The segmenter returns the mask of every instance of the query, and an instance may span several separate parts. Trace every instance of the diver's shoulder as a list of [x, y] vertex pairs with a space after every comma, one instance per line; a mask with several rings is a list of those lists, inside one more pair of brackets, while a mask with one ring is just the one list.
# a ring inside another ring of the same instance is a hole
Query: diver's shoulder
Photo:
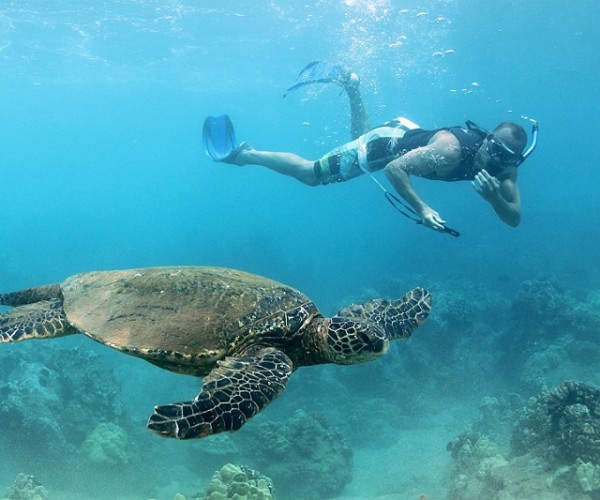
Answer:
[[433, 136], [429, 142], [429, 146], [435, 149], [438, 154], [445, 156], [447, 160], [460, 160], [461, 156], [461, 150], [459, 141], [454, 134], [448, 130], [442, 129]]

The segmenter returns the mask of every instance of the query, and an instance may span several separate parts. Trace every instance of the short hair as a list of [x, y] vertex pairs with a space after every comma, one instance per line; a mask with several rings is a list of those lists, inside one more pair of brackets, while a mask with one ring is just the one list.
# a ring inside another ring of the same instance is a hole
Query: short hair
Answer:
[[512, 141], [507, 145], [516, 151], [521, 152], [525, 147], [527, 143], [528, 138], [526, 133], [523, 127], [513, 122], [507, 121], [501, 123], [494, 129], [493, 133], [503, 129], [508, 129], [510, 133]]

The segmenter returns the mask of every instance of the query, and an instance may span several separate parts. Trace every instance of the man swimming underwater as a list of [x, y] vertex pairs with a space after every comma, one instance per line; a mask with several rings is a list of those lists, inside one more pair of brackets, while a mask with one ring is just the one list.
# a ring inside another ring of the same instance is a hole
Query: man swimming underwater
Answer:
[[[457, 232], [446, 227], [444, 219], [419, 196], [409, 179], [411, 175], [424, 178], [451, 182], [469, 180], [478, 194], [488, 202], [501, 220], [514, 228], [521, 220], [521, 203], [517, 180], [518, 166], [531, 154], [537, 143], [537, 123], [533, 122], [532, 143], [524, 154], [528, 136], [521, 125], [507, 121], [500, 123], [491, 133], [470, 121], [466, 121], [466, 127], [445, 127], [433, 130], [424, 130], [405, 118], [398, 118], [371, 129], [360, 91], [360, 77], [340, 66], [316, 61], [306, 66], [288, 92], [312, 83], [336, 83], [344, 89], [350, 100], [352, 141], [330, 151], [318, 160], [310, 160], [289, 152], [262, 151], [254, 148], [247, 142], [237, 143], [231, 121], [227, 115], [206, 118], [203, 135], [205, 151], [212, 160], [241, 166], [259, 165], [296, 179], [310, 186], [346, 181], [362, 174], [382, 170], [396, 191], [408, 204], [408, 208], [424, 226], [458, 236]], [[401, 201], [390, 193], [385, 192], [391, 202]]]

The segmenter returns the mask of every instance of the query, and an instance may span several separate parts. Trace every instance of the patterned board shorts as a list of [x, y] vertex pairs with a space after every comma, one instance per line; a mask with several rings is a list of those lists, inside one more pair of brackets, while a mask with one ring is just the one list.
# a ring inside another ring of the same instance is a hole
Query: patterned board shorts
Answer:
[[[366, 172], [372, 172], [383, 169], [389, 162], [407, 151], [402, 148], [401, 141], [407, 131], [417, 127], [408, 127], [400, 118], [391, 121], [366, 133], [357, 139], [331, 150], [314, 164], [314, 171], [317, 178], [324, 184], [347, 181]], [[366, 143], [366, 169], [361, 168], [359, 160], [359, 151], [361, 146]]]

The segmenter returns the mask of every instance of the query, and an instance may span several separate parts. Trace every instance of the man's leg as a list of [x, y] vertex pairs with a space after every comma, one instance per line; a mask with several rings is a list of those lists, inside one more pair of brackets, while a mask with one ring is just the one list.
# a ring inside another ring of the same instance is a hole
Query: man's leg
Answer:
[[348, 95], [350, 103], [351, 121], [350, 125], [351, 135], [353, 140], [370, 130], [370, 121], [364, 105], [360, 91], [360, 79], [356, 73], [351, 73], [348, 79], [343, 86]]
[[240, 166], [251, 165], [257, 165], [262, 166], [281, 174], [292, 177], [310, 186], [315, 186], [321, 184], [314, 171], [314, 161], [305, 159], [293, 153], [261, 151], [250, 148], [240, 151], [235, 158], [235, 164]]
[[[232, 163], [240, 166], [251, 165], [257, 165], [262, 166], [281, 174], [292, 177], [310, 186], [321, 185], [321, 180], [316, 177], [314, 169], [314, 161], [305, 159], [293, 153], [261, 151], [248, 147], [240, 150]], [[370, 124], [360, 91], [360, 79], [356, 73], [351, 73], [346, 81], [342, 85], [349, 97], [351, 117], [350, 129], [353, 140], [370, 130]]]

